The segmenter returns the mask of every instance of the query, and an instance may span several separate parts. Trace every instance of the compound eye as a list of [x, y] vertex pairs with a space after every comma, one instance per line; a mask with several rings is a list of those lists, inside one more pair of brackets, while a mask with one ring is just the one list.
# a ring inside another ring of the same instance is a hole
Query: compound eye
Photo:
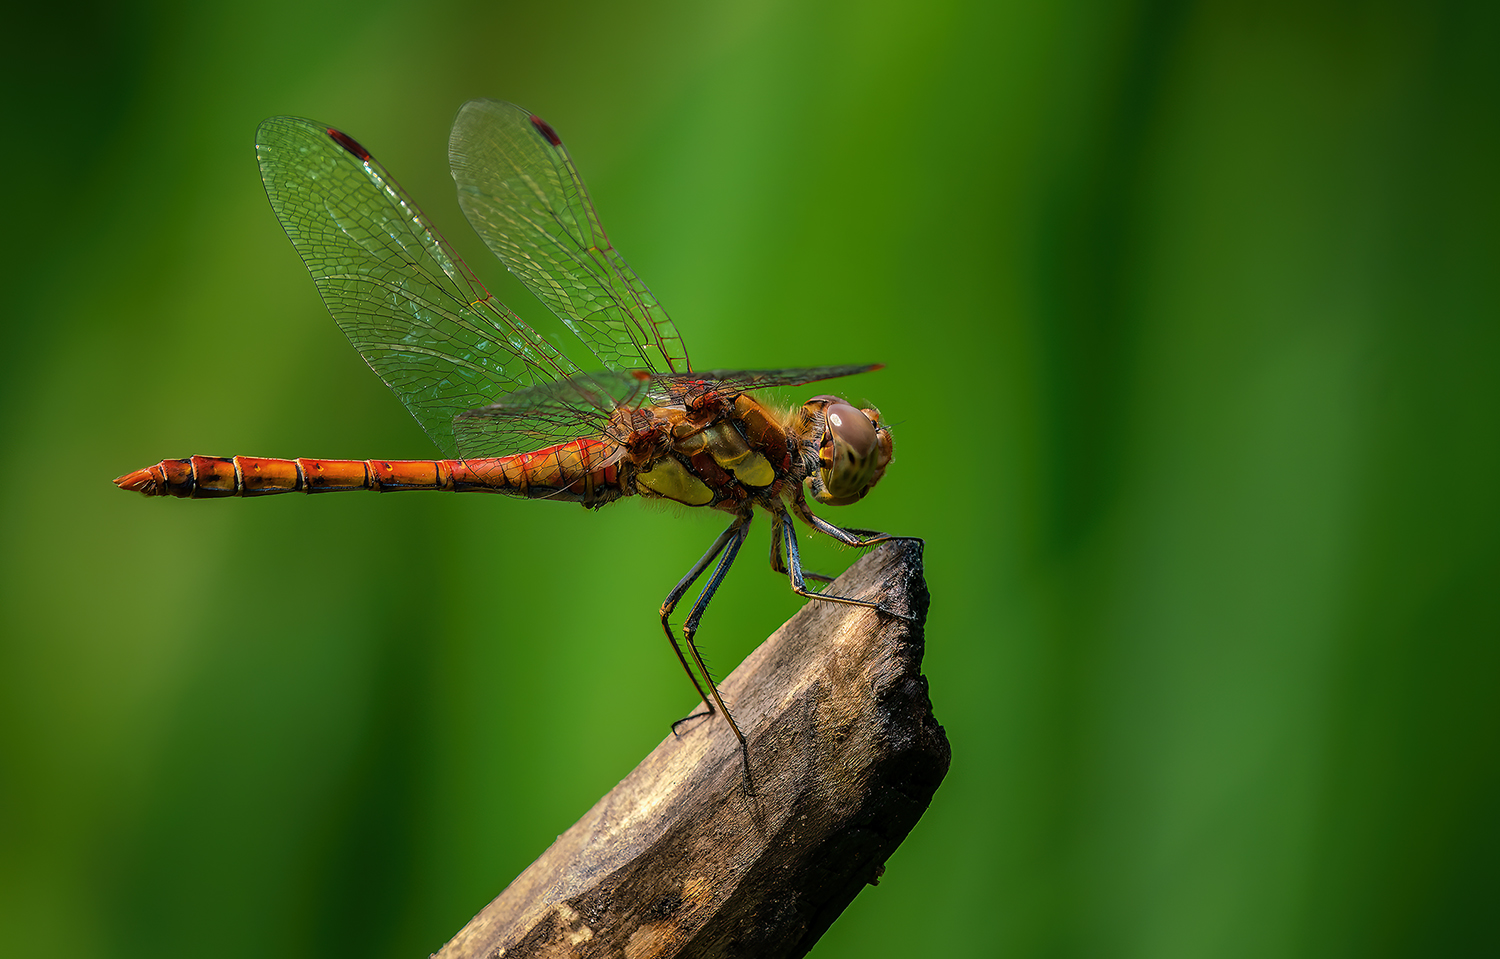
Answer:
[[875, 450], [877, 439], [876, 429], [867, 416], [860, 410], [841, 400], [837, 400], [829, 403], [825, 409], [825, 416], [828, 427], [837, 442], [847, 448], [856, 460], [863, 461], [871, 456]]
[[865, 413], [840, 399], [829, 397], [824, 408], [826, 428], [826, 445], [821, 473], [824, 488], [815, 498], [828, 505], [844, 505], [859, 500], [872, 484], [879, 468], [879, 435], [876, 427]]

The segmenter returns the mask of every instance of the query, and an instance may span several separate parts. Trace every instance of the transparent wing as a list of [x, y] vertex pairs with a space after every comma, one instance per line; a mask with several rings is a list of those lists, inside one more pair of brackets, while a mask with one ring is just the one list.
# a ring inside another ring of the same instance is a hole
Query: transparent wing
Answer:
[[714, 371], [651, 378], [650, 401], [659, 405], [694, 405], [709, 397], [732, 397], [740, 393], [758, 389], [803, 385], [824, 380], [879, 370], [884, 364], [866, 364], [797, 369], [746, 371]]
[[[507, 447], [513, 431], [488, 443], [469, 433], [460, 441], [453, 426], [459, 413], [490, 404], [506, 394], [575, 376], [578, 369], [489, 293], [393, 179], [356, 141], [341, 132], [305, 119], [281, 117], [264, 121], [257, 133], [257, 155], [271, 206], [312, 276], [330, 313], [368, 364], [396, 394], [446, 456], [498, 455], [524, 451]], [[606, 418], [609, 411], [579, 408], [573, 412], [579, 436]]]
[[[606, 438], [623, 443], [630, 437], [620, 432], [628, 423], [617, 418], [614, 422], [606, 411], [620, 407], [636, 407], [646, 402], [651, 379], [643, 374], [611, 371], [592, 374], [583, 374], [550, 383], [545, 383], [510, 394], [497, 403], [460, 413], [454, 424], [460, 448], [473, 450], [504, 449], [515, 451], [541, 449], [583, 436]], [[585, 422], [581, 411], [594, 411]], [[502, 454], [469, 453], [470, 456]]]
[[687, 373], [690, 369], [684, 345], [672, 321], [643, 282], [609, 243], [579, 174], [556, 133], [545, 122], [514, 104], [490, 100], [471, 100], [460, 110], [450, 137], [450, 162], [461, 206], [471, 224], [495, 255], [574, 332], [609, 370], [645, 370], [657, 374]]

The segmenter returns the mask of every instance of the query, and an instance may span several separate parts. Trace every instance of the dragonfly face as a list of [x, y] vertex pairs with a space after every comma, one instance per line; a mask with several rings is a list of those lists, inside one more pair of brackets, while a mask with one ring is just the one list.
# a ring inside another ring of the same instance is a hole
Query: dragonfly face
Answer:
[[801, 419], [816, 436], [817, 464], [804, 481], [807, 490], [817, 502], [826, 505], [848, 505], [864, 497], [881, 479], [894, 453], [889, 429], [881, 422], [879, 410], [872, 408], [858, 409], [837, 396], [823, 395], [811, 399], [801, 410]]
[[[828, 506], [853, 503], [878, 483], [892, 457], [892, 440], [876, 409], [857, 409], [839, 397], [819, 395], [782, 421], [748, 394], [758, 389], [793, 386], [880, 369], [876, 364], [803, 369], [699, 372], [693, 368], [675, 323], [606, 236], [579, 173], [555, 129], [533, 114], [509, 103], [475, 99], [461, 108], [449, 142], [450, 163], [463, 213], [493, 253], [553, 312], [603, 368], [587, 373], [493, 297], [368, 149], [340, 130], [302, 118], [272, 118], [257, 131], [257, 153], [269, 201], [338, 325], [448, 458], [417, 461], [192, 457], [165, 461], [117, 478], [118, 486], [151, 495], [203, 498], [360, 489], [482, 491], [600, 506], [630, 495], [658, 496], [732, 513], [734, 521], [661, 605], [662, 626], [710, 713], [720, 710], [745, 746], [691, 640], [698, 622], [742, 544], [756, 508], [773, 514], [772, 563], [800, 595], [864, 606], [873, 604], [806, 590], [792, 519], [854, 547], [870, 546], [891, 537], [836, 527], [811, 513], [804, 494]], [[714, 568], [683, 629], [691, 664], [667, 621], [677, 602], [711, 564]]]

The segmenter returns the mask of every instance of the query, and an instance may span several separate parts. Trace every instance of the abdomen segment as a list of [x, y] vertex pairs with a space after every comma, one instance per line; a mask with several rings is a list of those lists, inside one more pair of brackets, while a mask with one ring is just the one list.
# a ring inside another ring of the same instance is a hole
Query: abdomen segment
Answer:
[[482, 491], [601, 505], [621, 496], [615, 459], [609, 455], [610, 445], [597, 440], [577, 440], [542, 450], [500, 458], [462, 460], [349, 460], [195, 456], [184, 459], [170, 459], [116, 478], [116, 486], [146, 495], [197, 498], [370, 490], [381, 492], [407, 490]]

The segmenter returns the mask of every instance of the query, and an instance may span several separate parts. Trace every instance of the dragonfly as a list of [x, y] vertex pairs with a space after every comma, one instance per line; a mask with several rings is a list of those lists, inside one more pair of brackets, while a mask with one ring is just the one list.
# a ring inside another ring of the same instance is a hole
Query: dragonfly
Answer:
[[[434, 460], [362, 460], [199, 456], [165, 460], [116, 478], [116, 486], [150, 496], [210, 498], [301, 492], [433, 490], [487, 492], [600, 507], [631, 495], [730, 513], [731, 522], [667, 595], [659, 610], [662, 628], [705, 709], [681, 721], [722, 714], [748, 761], [748, 747], [694, 641], [701, 619], [744, 544], [757, 508], [771, 514], [771, 565], [801, 597], [891, 612], [876, 603], [808, 588], [808, 582], [832, 579], [803, 570], [793, 519], [849, 547], [864, 548], [902, 537], [833, 525], [812, 512], [807, 498], [830, 507], [859, 501], [880, 481], [893, 457], [892, 434], [878, 412], [827, 393], [785, 410], [753, 397], [755, 390], [803, 385], [883, 368], [881, 364], [747, 371], [695, 371], [673, 320], [609, 241], [570, 155], [552, 126], [520, 106], [479, 98], [462, 106], [449, 139], [449, 159], [463, 213], [488, 247], [603, 366], [585, 372], [491, 294], [384, 167], [357, 140], [333, 127], [302, 118], [276, 117], [261, 123], [255, 141], [260, 170], [271, 207], [309, 271], [328, 311], [367, 364], [395, 393], [446, 458]], [[669, 621], [679, 603], [710, 566], [714, 566], [677, 636]]]

